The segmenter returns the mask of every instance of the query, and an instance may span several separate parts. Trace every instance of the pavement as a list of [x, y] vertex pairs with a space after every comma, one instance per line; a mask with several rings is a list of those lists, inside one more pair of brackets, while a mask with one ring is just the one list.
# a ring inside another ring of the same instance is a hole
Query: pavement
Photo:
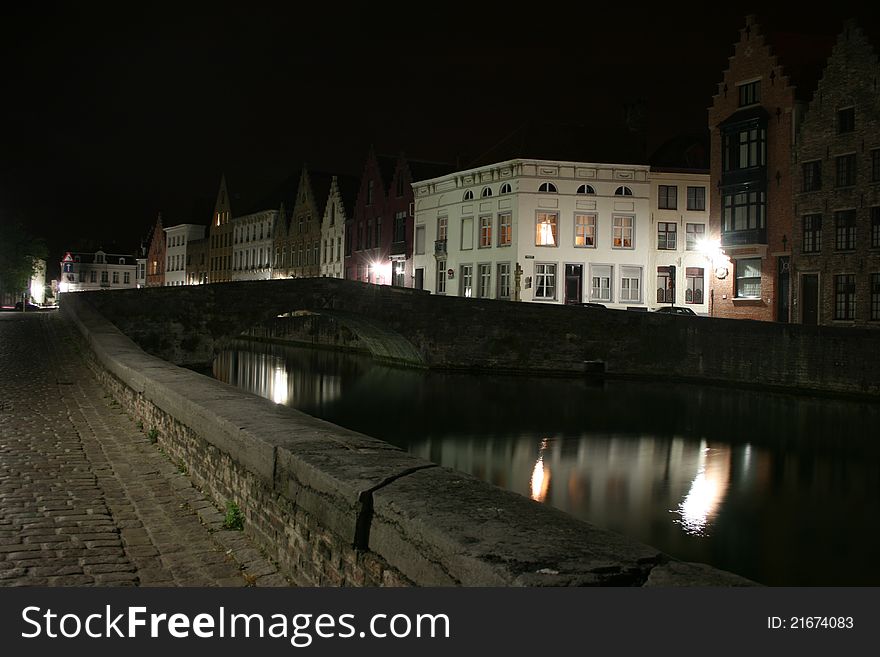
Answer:
[[0, 586], [289, 586], [288, 582], [243, 532], [223, 528], [224, 514], [162, 453], [98, 382], [82, 357], [83, 347], [72, 326], [57, 311], [24, 313], [0, 313]]

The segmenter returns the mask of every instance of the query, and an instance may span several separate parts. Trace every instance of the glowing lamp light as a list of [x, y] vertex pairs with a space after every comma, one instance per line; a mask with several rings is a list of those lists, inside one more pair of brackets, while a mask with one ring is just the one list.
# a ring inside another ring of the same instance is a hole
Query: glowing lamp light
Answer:
[[274, 371], [272, 391], [272, 401], [278, 404], [285, 404], [288, 400], [288, 376], [286, 371], [280, 367], [276, 367]]
[[65, 293], [69, 291], [69, 284], [65, 281], [61, 281], [58, 286], [58, 289], [60, 293]]

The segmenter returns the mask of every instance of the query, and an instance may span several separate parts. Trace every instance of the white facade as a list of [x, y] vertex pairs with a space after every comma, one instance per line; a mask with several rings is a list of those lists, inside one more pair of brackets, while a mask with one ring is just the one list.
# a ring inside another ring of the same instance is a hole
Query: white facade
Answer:
[[267, 210], [232, 218], [233, 234], [232, 280], [267, 280], [272, 277], [273, 247], [273, 230], [280, 214], [278, 210]]
[[655, 241], [651, 222], [649, 168], [645, 166], [516, 159], [413, 184], [415, 195], [414, 275], [424, 281], [424, 288], [438, 294], [557, 303], [600, 303], [610, 308], [647, 309], [653, 305], [655, 277], [651, 271]]
[[136, 287], [141, 288], [146, 287], [146, 266], [147, 258], [136, 258]]
[[189, 241], [194, 240], [204, 239], [205, 226], [196, 224], [181, 224], [164, 228], [166, 235], [166, 259], [165, 286], [178, 286], [186, 284], [186, 265], [187, 245]]
[[[705, 246], [705, 241], [708, 237], [709, 215], [709, 174], [656, 171], [650, 173], [652, 223], [655, 246], [654, 259], [651, 267], [655, 280], [653, 295], [649, 302], [652, 308], [668, 305], [687, 306], [698, 314], [709, 315], [709, 283], [712, 265]], [[675, 266], [675, 282], [674, 289], [669, 284], [669, 265]]]
[[61, 278], [59, 285], [59, 292], [91, 291], [90, 290], [136, 288], [136, 259], [131, 255], [112, 254], [101, 251], [93, 253], [66, 253], [61, 263]]
[[344, 261], [343, 248], [345, 236], [346, 213], [337, 178], [335, 175], [332, 180], [321, 226], [321, 276], [325, 277], [344, 278]]

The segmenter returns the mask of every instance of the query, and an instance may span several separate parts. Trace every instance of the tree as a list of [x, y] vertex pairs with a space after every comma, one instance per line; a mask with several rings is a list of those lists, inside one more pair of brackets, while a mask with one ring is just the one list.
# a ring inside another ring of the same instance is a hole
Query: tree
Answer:
[[47, 251], [44, 241], [40, 238], [36, 238], [17, 220], [0, 223], [0, 292], [11, 293], [19, 296], [29, 289], [30, 280], [34, 274], [37, 260], [46, 259]]

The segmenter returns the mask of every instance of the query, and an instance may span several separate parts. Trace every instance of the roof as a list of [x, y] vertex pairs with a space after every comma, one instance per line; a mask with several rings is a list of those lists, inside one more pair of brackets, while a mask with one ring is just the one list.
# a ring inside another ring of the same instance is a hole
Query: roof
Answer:
[[644, 135], [627, 129], [622, 119], [618, 125], [613, 122], [601, 126], [538, 120], [526, 121], [485, 152], [467, 164], [464, 168], [469, 169], [515, 159], [528, 159], [643, 164], [646, 160], [643, 147]]
[[[78, 262], [82, 264], [119, 264], [119, 259], [123, 259], [125, 265], [136, 265], [136, 257], [131, 254], [121, 254], [104, 252], [100, 251], [93, 253], [71, 252], [75, 262]], [[104, 262], [100, 263], [96, 263], [95, 259], [98, 253], [103, 253], [104, 257]]]
[[399, 156], [381, 155], [377, 155], [376, 159], [378, 166], [380, 175], [382, 179], [383, 192], [388, 193], [396, 169]]
[[671, 138], [656, 149], [649, 159], [652, 169], [658, 169], [682, 171], [707, 171], [709, 167], [709, 134], [707, 129], [699, 132], [681, 134]]

